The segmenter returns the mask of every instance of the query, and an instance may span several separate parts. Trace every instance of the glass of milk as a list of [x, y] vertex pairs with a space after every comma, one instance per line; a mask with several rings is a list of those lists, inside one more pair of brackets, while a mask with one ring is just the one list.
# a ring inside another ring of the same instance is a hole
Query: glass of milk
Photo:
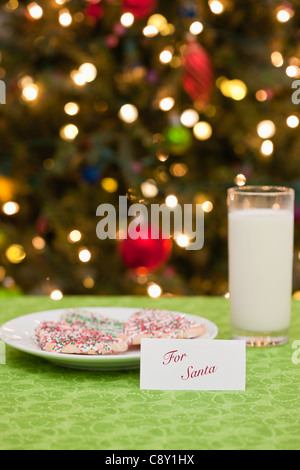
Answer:
[[269, 346], [283, 344], [289, 340], [292, 288], [294, 222], [294, 190], [289, 188], [268, 186], [245, 186], [229, 188], [227, 197], [228, 213], [229, 285], [231, 316], [231, 331], [233, 339], [244, 339], [248, 346]]

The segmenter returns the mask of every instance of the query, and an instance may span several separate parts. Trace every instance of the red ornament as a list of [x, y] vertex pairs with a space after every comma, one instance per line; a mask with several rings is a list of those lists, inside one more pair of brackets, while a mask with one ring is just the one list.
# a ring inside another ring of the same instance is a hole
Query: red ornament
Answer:
[[213, 88], [214, 73], [211, 59], [203, 47], [196, 41], [193, 40], [187, 44], [183, 57], [183, 67], [184, 71], [182, 83], [184, 89], [191, 99], [197, 104], [197, 108], [203, 108], [208, 104], [209, 104]]
[[161, 238], [155, 239], [151, 238], [151, 228], [146, 231], [140, 231], [146, 238], [133, 239], [129, 237], [120, 241], [119, 247], [121, 256], [124, 262], [128, 267], [133, 269], [144, 268], [150, 271], [155, 271], [165, 263], [170, 257], [172, 249], [172, 243], [170, 239], [165, 239]]
[[87, 5], [85, 9], [85, 13], [86, 17], [95, 22], [102, 18], [102, 17], [104, 14], [104, 8], [101, 2], [96, 0], [95, 1], [91, 0]]
[[122, 0], [122, 5], [121, 7], [123, 12], [129, 12], [133, 14], [136, 19], [141, 19], [146, 17], [152, 13], [156, 7], [157, 3], [157, 0]]

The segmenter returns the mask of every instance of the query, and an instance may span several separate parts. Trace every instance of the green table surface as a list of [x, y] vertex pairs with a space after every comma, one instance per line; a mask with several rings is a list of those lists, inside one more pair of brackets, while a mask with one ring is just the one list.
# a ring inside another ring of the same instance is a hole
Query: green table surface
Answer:
[[[300, 450], [300, 366], [296, 346], [300, 349], [300, 302], [294, 300], [292, 306], [292, 324], [290, 342], [282, 346], [267, 348], [246, 348], [246, 391], [161, 391], [139, 390], [139, 370], [107, 371], [85, 371], [65, 368], [7, 346], [5, 364], [0, 364], [0, 450], [177, 450], [230, 450], [283, 449]], [[143, 297], [65, 297], [60, 301], [53, 301], [47, 297], [0, 298], [0, 324], [24, 314], [59, 308], [104, 306], [165, 308], [203, 316], [216, 323], [219, 329], [218, 339], [230, 339], [229, 316], [229, 301], [220, 297], [181, 297], [152, 299]]]

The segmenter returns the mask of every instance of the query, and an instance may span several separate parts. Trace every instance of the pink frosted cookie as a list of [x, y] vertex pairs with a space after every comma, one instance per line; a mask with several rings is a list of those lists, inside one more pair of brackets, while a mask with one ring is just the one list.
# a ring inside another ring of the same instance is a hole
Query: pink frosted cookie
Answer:
[[124, 327], [124, 335], [119, 336], [127, 340], [128, 344], [137, 345], [141, 343], [141, 338], [194, 338], [203, 335], [206, 331], [205, 325], [190, 320], [183, 314], [179, 314], [167, 311], [168, 310], [145, 309], [133, 314], [125, 324]]
[[128, 348], [126, 342], [121, 339], [111, 335], [105, 335], [95, 329], [87, 329], [76, 323], [69, 323], [61, 321], [57, 322], [53, 321], [46, 321], [39, 324], [36, 330], [36, 335], [39, 343], [42, 350], [50, 352], [55, 352], [69, 354], [108, 355], [106, 354], [120, 353], [125, 352]]

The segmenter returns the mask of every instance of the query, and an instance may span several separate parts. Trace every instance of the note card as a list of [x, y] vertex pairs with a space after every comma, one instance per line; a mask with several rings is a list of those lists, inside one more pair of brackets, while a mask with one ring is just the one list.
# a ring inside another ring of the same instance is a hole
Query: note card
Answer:
[[140, 388], [152, 390], [245, 390], [246, 374], [246, 342], [241, 340], [208, 340], [186, 339], [167, 339], [143, 338], [141, 344]]

